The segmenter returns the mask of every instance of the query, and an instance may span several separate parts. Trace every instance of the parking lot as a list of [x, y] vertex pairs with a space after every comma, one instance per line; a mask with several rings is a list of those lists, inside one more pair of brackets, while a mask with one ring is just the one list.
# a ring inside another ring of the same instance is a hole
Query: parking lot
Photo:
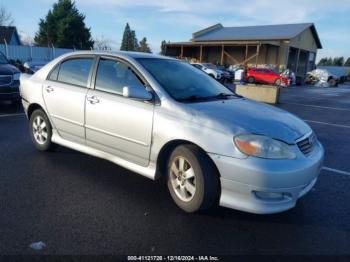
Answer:
[[[118, 254], [131, 255], [142, 254], [146, 255], [165, 254], [180, 255], [195, 254], [228, 255], [257, 254], [306, 255], [315, 254], [342, 255], [350, 253], [350, 84], [336, 88], [295, 87], [282, 90], [280, 107], [295, 114], [305, 121], [313, 128], [326, 150], [324, 168], [315, 187], [310, 193], [300, 200], [296, 208], [280, 214], [260, 216], [219, 207], [209, 211], [196, 214], [186, 214], [176, 207], [171, 198], [163, 181], [152, 181], [106, 161], [61, 147], [50, 153], [40, 153], [35, 149], [30, 140], [26, 118], [21, 108], [5, 104], [0, 104], [0, 254]], [[47, 246], [38, 252], [29, 248], [30, 243], [43, 241]]]

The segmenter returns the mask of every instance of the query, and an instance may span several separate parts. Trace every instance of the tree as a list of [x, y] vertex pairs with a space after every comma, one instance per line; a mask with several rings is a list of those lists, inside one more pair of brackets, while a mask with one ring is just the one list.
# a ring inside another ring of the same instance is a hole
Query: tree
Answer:
[[137, 39], [136, 34], [134, 30], [132, 30], [131, 33], [131, 41], [133, 44], [132, 51], [138, 51], [140, 47]]
[[350, 66], [350, 58], [349, 56], [344, 64], [344, 66]]
[[72, 0], [58, 0], [58, 2], [54, 4], [52, 10], [50, 10], [44, 19], [40, 19], [39, 25], [39, 29], [34, 38], [36, 45], [47, 45], [49, 46], [54, 45], [55, 47], [68, 48], [88, 49], [92, 48], [94, 43], [91, 37], [91, 29], [86, 27], [84, 20], [86, 16], [79, 12]]
[[135, 31], [131, 29], [128, 23], [127, 23], [124, 30], [123, 37], [121, 45], [120, 50], [127, 51], [137, 51], [139, 48], [139, 46]]
[[326, 66], [328, 61], [328, 58], [326, 57], [321, 59], [320, 60], [317, 65], [320, 66]]
[[335, 66], [343, 66], [344, 64], [344, 57], [335, 57], [333, 60], [333, 61], [332, 65]]
[[320, 60], [317, 65], [320, 66], [332, 66], [333, 64], [333, 60], [330, 56], [329, 58], [326, 57], [321, 59]]
[[22, 45], [26, 45], [30, 46], [33, 45], [34, 41], [33, 37], [31, 35], [24, 33], [26, 32], [21, 31], [17, 32], [19, 33], [20, 40]]
[[161, 52], [160, 53], [161, 55], [165, 55], [166, 53], [166, 42], [164, 39], [161, 43]]
[[145, 36], [140, 42], [140, 46], [138, 50], [138, 51], [142, 52], [151, 53], [151, 50], [147, 42], [147, 38]]
[[111, 42], [108, 38], [107, 40], [102, 34], [102, 36], [94, 39], [94, 49], [97, 50], [112, 50], [111, 46]]
[[0, 26], [9, 26], [13, 25], [14, 21], [14, 20], [11, 13], [8, 11], [7, 10], [4, 6], [1, 6], [0, 9]]

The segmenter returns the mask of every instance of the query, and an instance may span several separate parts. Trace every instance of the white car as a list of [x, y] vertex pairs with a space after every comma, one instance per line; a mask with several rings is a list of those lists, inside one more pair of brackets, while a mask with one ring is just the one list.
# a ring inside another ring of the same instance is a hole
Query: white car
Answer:
[[217, 69], [215, 65], [208, 63], [200, 64], [202, 63], [193, 63], [192, 65], [197, 68], [203, 71], [209, 75], [217, 80], [221, 80], [223, 76], [223, 72], [221, 70]]

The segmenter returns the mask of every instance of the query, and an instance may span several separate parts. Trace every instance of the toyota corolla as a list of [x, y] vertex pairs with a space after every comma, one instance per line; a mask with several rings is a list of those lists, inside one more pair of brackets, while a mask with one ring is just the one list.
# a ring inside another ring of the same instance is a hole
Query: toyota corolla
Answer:
[[165, 176], [170, 194], [176, 204], [187, 213], [205, 209], [217, 204], [226, 207], [249, 212], [263, 214], [280, 212], [294, 207], [298, 199], [309, 191], [315, 184], [323, 162], [324, 150], [311, 128], [299, 118], [285, 111], [241, 97], [199, 70], [184, 62], [166, 57], [147, 54], [126, 52], [110, 53], [85, 51], [67, 54], [54, 60], [31, 76], [22, 76], [20, 90], [24, 108], [29, 120], [29, 129], [32, 140], [37, 149], [43, 151], [50, 150], [55, 143], [98, 157], [106, 159], [153, 180]]

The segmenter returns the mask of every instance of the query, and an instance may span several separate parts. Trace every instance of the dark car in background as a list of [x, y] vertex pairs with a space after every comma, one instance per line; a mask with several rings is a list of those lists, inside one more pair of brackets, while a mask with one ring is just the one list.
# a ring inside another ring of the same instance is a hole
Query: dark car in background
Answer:
[[15, 66], [11, 65], [4, 55], [4, 54], [0, 52], [0, 101], [10, 101], [14, 103], [22, 101], [21, 100], [19, 92], [19, 81], [20, 73], [21, 73]]
[[226, 80], [230, 82], [234, 80], [235, 74], [234, 72], [229, 70], [225, 67], [221, 65], [217, 65], [217, 68], [223, 72], [223, 76], [224, 80]]

